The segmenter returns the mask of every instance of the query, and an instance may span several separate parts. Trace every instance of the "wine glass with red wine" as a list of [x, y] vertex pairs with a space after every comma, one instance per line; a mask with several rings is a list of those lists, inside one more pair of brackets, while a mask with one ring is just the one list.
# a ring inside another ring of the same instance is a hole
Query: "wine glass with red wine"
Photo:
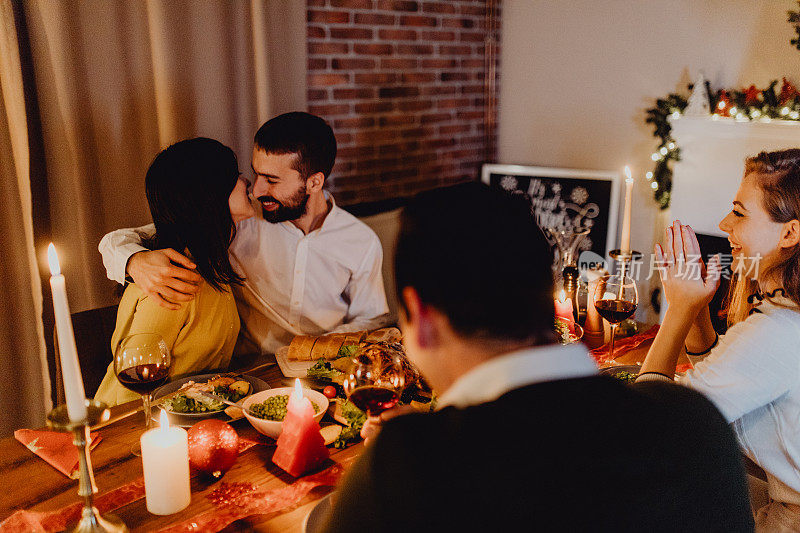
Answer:
[[598, 282], [594, 295], [594, 304], [598, 314], [609, 322], [612, 329], [608, 359], [613, 361], [615, 332], [619, 323], [631, 317], [638, 307], [638, 292], [634, 280], [623, 273], [603, 276]]
[[[123, 339], [116, 351], [114, 358], [114, 371], [120, 384], [132, 391], [141, 395], [145, 417], [145, 431], [151, 428], [151, 404], [153, 391], [165, 383], [168, 379], [171, 360], [170, 352], [161, 335], [152, 333], [143, 333], [129, 336]], [[141, 448], [138, 441], [131, 449], [132, 455], [141, 456]]]
[[378, 417], [384, 411], [393, 407], [398, 403], [405, 384], [405, 371], [401, 360], [396, 356], [391, 356], [384, 354], [371, 354], [363, 353], [354, 357], [354, 365], [344, 382], [343, 386], [350, 402], [363, 411], [369, 417]]

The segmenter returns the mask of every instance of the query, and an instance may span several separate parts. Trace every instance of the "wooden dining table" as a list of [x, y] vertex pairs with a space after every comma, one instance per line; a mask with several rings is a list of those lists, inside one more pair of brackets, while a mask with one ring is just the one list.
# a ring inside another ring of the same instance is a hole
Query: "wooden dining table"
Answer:
[[[193, 473], [191, 481], [192, 498], [189, 506], [175, 515], [158, 516], [148, 513], [144, 496], [111, 511], [133, 531], [152, 531], [183, 522], [215, 508], [211, 493], [224, 484], [246, 483], [266, 491], [288, 487], [297, 481], [270, 461], [276, 446], [273, 440], [257, 433], [244, 418], [230, 422], [243, 439], [259, 440], [258, 444], [242, 452], [233, 467], [218, 481]], [[55, 511], [82, 500], [77, 494], [78, 482], [68, 478], [34, 454], [14, 438], [0, 440], [0, 522], [18, 510], [41, 511]], [[98, 429], [102, 440], [91, 453], [98, 495], [138, 480], [143, 476], [141, 457], [131, 455], [131, 447], [139, 438], [144, 429], [144, 417], [140, 411]], [[223, 531], [302, 532], [304, 519], [320, 499], [333, 490], [332, 486], [321, 486], [312, 490], [299, 501], [279, 511], [243, 518], [226, 527]], [[284, 386], [285, 379], [276, 364], [268, 364], [242, 372], [262, 379], [273, 387]], [[330, 460], [323, 468], [339, 463], [346, 468], [363, 450], [363, 444], [359, 443], [342, 450], [331, 448]], [[111, 408], [111, 420], [141, 406], [141, 402], [133, 402]]]
[[[244, 418], [231, 422], [242, 439], [259, 440], [258, 444], [242, 452], [233, 467], [219, 480], [211, 480], [200, 475], [193, 475], [191, 482], [192, 496], [190, 505], [179, 513], [168, 516], [157, 516], [147, 512], [144, 496], [111, 511], [133, 531], [152, 531], [183, 522], [215, 508], [211, 494], [224, 484], [246, 483], [256, 485], [261, 490], [271, 491], [291, 486], [296, 480], [274, 465], [271, 460], [275, 447], [274, 441], [257, 433]], [[77, 493], [77, 480], [69, 479], [32, 453], [13, 437], [0, 440], [0, 479], [2, 494], [0, 498], [0, 521], [21, 509], [43, 512], [57, 510], [81, 500]], [[141, 458], [133, 456], [130, 450], [144, 429], [144, 418], [140, 411], [128, 416], [123, 415], [141, 407], [140, 401], [111, 408], [111, 423], [99, 429], [102, 440], [91, 454], [99, 495], [138, 480], [143, 476]], [[335, 488], [331, 486], [321, 486], [314, 489], [297, 502], [276, 512], [254, 515], [235, 521], [221, 531], [266, 531], [299, 532], [303, 530], [304, 519], [315, 505]], [[260, 378], [273, 387], [285, 386], [287, 381], [276, 364], [255, 365], [244, 373]], [[363, 444], [359, 443], [342, 450], [331, 448], [331, 456], [327, 466], [339, 464], [346, 468], [363, 451]], [[637, 364], [643, 360], [651, 343], [647, 341], [617, 359], [615, 364]], [[688, 362], [683, 355], [680, 362]]]

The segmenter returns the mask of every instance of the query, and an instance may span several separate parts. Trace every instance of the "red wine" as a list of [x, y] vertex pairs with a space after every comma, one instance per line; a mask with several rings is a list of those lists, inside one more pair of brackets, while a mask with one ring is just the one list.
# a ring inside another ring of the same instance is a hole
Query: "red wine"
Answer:
[[636, 304], [628, 301], [609, 299], [595, 301], [595, 306], [601, 317], [612, 323], [618, 323], [628, 318], [634, 313], [637, 308]]
[[361, 410], [370, 415], [376, 415], [395, 406], [399, 400], [399, 393], [395, 390], [373, 386], [363, 386], [354, 390], [349, 397], [349, 400]]
[[169, 375], [169, 369], [166, 365], [146, 364], [141, 364], [126, 369], [119, 373], [117, 377], [120, 383], [128, 389], [140, 394], [144, 394], [149, 393], [165, 383]]

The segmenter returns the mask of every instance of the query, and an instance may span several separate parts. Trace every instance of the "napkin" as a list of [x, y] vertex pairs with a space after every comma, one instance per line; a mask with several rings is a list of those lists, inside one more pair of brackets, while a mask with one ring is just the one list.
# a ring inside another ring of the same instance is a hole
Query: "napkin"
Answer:
[[[655, 337], [659, 329], [659, 325], [655, 325], [646, 331], [620, 340], [615, 343], [615, 349], [614, 354], [616, 358], [636, 348]], [[591, 356], [595, 359], [598, 365], [608, 362], [608, 343], [590, 351]], [[676, 365], [676, 372], [681, 373], [685, 372], [693, 368], [692, 364], [680, 363]]]
[[[655, 325], [646, 331], [617, 341], [615, 343], [614, 357], [616, 358], [638, 347], [642, 344], [654, 338], [659, 329], [659, 325]], [[600, 364], [608, 362], [608, 356], [609, 344], [604, 345], [589, 351], [593, 358]]]
[[[78, 475], [79, 457], [78, 451], [73, 442], [73, 437], [72, 433], [41, 430], [19, 429], [14, 432], [15, 438], [35, 454], [62, 473], [72, 479], [77, 479]], [[91, 442], [89, 446], [90, 451], [102, 440], [98, 432], [90, 433]]]

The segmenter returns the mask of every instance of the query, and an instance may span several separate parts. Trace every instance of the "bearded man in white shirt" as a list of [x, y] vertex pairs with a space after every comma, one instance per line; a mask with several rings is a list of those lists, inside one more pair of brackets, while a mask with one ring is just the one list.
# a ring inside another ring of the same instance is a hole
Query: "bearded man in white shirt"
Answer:
[[[336, 143], [331, 127], [322, 118], [303, 112], [293, 112], [278, 116], [265, 123], [256, 133], [252, 157], [254, 180], [249, 198], [231, 206], [236, 221], [236, 237], [229, 250], [232, 263], [245, 280], [243, 285], [234, 289], [242, 324], [238, 353], [273, 353], [298, 334], [317, 335], [332, 331], [352, 331], [379, 327], [385, 324], [388, 312], [382, 277], [382, 246], [376, 234], [363, 223], [336, 205], [332, 196], [322, 189], [335, 161]], [[149, 251], [141, 246], [141, 237], [154, 231], [151, 225], [140, 228], [118, 230], [104, 236], [99, 246], [109, 278], [120, 283], [132, 280], [164, 307], [174, 309], [193, 298], [201, 279], [190, 259], [171, 249]]]

